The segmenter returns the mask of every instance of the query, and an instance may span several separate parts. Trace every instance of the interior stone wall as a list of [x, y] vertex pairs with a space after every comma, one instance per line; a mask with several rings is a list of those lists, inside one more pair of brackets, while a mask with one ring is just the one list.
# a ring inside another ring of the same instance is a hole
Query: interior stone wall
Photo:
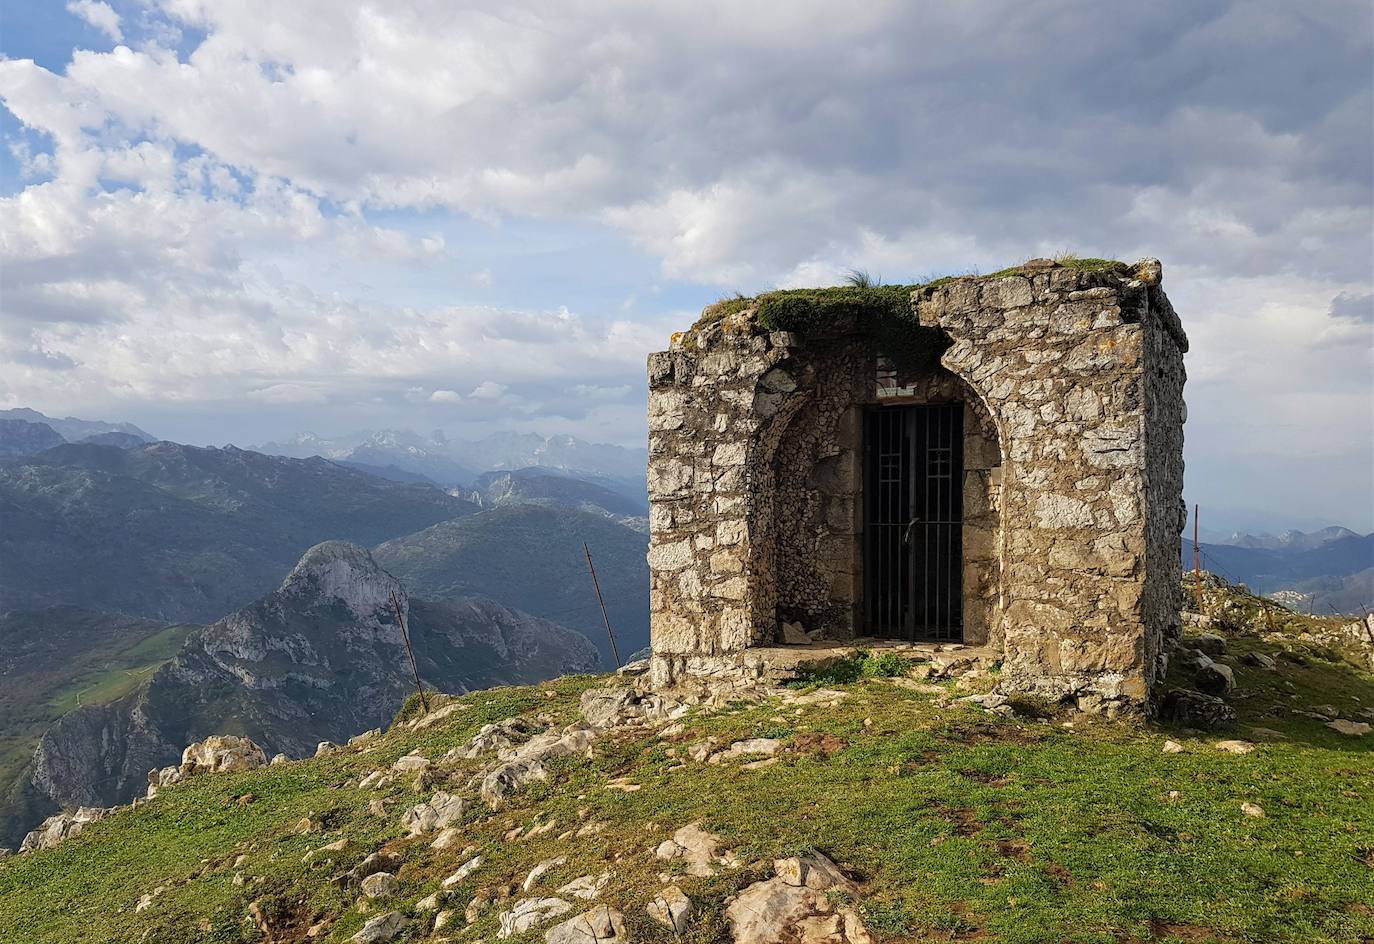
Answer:
[[649, 451], [652, 678], [661, 685], [691, 675], [727, 674], [734, 654], [778, 641], [780, 621], [793, 620], [840, 637], [862, 632], [862, 409], [878, 402], [964, 400], [966, 413], [965, 538], [965, 599], [969, 638], [1004, 650], [1003, 687], [1067, 699], [1090, 711], [1146, 708], [1149, 688], [1162, 668], [1163, 639], [1176, 630], [1184, 335], [1160, 287], [1158, 262], [1096, 271], [1038, 260], [1013, 276], [953, 279], [915, 291], [911, 304], [922, 325], [945, 332], [951, 342], [938, 373], [908, 377], [880, 371], [871, 325], [835, 323], [821, 337], [764, 331], [750, 307], [717, 318], [712, 310], [668, 351], [650, 355]]

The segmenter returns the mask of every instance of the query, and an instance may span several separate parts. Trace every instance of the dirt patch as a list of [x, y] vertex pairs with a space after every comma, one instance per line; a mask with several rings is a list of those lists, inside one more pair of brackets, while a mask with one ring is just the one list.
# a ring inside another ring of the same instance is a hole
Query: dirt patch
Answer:
[[1058, 863], [1052, 862], [1047, 862], [1044, 867], [1046, 873], [1058, 883], [1066, 886], [1073, 884], [1073, 878], [1071, 872], [1064, 866]]
[[962, 769], [957, 771], [961, 776], [989, 786], [1002, 787], [1010, 784], [1012, 778], [1002, 775], [991, 774], [987, 772], [968, 769]]
[[982, 831], [983, 825], [979, 820], [975, 810], [967, 807], [952, 807], [937, 803], [936, 809], [941, 817], [951, 824], [955, 833], [960, 836], [969, 837], [976, 835]]
[[848, 741], [836, 735], [828, 733], [805, 733], [795, 737], [789, 747], [795, 753], [818, 756], [824, 759], [848, 746]]
[[1004, 857], [1011, 858], [1024, 862], [1029, 860], [1029, 844], [1022, 840], [1016, 839], [997, 839], [995, 843], [998, 854]]

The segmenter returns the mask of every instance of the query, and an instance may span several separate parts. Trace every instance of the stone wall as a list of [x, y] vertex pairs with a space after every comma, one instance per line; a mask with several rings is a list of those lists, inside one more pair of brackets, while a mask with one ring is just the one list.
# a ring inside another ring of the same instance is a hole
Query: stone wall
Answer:
[[1086, 709], [1139, 709], [1162, 666], [1163, 639], [1177, 630], [1178, 535], [1181, 527], [1183, 332], [1161, 289], [1158, 262], [1086, 268], [1038, 260], [1002, 277], [950, 279], [912, 292], [912, 314], [950, 342], [938, 369], [900, 372], [884, 359], [871, 321], [847, 316], [801, 335], [761, 328], [756, 306], [715, 306], [668, 350], [650, 357], [650, 553], [654, 681], [668, 685], [686, 675], [721, 674], [741, 651], [781, 642], [781, 624], [795, 621], [816, 634], [842, 639], [863, 635], [863, 413], [879, 403], [961, 401], [965, 404], [964, 578], [965, 640], [1003, 649], [1006, 687], [1071, 700]]

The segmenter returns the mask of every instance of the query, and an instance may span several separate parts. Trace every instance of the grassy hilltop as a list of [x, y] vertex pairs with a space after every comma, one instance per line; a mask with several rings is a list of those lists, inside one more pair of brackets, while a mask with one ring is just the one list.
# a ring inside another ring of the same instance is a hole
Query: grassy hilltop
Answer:
[[[695, 708], [676, 724], [613, 729], [594, 742], [592, 756], [554, 760], [548, 780], [516, 792], [498, 812], [479, 801], [463, 816], [453, 845], [432, 849], [433, 834], [408, 838], [400, 815], [441, 789], [457, 794], [491, 758], [437, 762], [487, 724], [522, 714], [558, 726], [578, 719], [581, 692], [619, 680], [584, 676], [471, 694], [440, 723], [417, 728], [402, 720], [383, 735], [331, 755], [240, 773], [195, 776], [138, 809], [123, 810], [57, 847], [0, 860], [0, 940], [8, 943], [346, 941], [376, 914], [397, 910], [409, 921], [395, 941], [492, 941], [500, 912], [520, 897], [545, 896], [577, 876], [611, 874], [600, 897], [509, 941], [543, 940], [545, 929], [598, 903], [622, 910], [631, 941], [728, 941], [727, 898], [772, 874], [773, 859], [819, 849], [859, 883], [854, 906], [877, 940], [1037, 942], [1367, 942], [1374, 938], [1374, 735], [1347, 736], [1328, 727], [1328, 715], [1352, 718], [1374, 706], [1374, 677], [1327, 648], [1292, 636], [1260, 638], [1244, 595], [1212, 588], [1237, 685], [1227, 697], [1239, 720], [1214, 733], [1058, 715], [1046, 705], [1019, 703], [1016, 715], [998, 715], [956, 699], [965, 689], [900, 678], [910, 668], [887, 659], [860, 660], [764, 701]], [[696, 878], [654, 855], [658, 844], [693, 821], [718, 836], [740, 864]], [[399, 888], [361, 913], [359, 887], [338, 879], [379, 849], [391, 859]], [[713, 736], [721, 747], [748, 737], [780, 740], [776, 763], [746, 768], [752, 757], [700, 763], [687, 750]], [[651, 920], [644, 907], [669, 882], [680, 885], [695, 907], [683, 936]], [[475, 853], [482, 866], [440, 895], [455, 923], [433, 934], [433, 912], [414, 907]], [[381, 789], [359, 788], [359, 781], [414, 751], [437, 763]], [[566, 856], [527, 892], [519, 888], [537, 862]], [[468, 927], [463, 912], [478, 895], [499, 899]], [[1245, 739], [1254, 749], [1239, 755], [1216, 747], [1222, 739]], [[1249, 652], [1271, 656], [1276, 668], [1248, 664]], [[1190, 684], [1190, 670], [1178, 659], [1176, 684]], [[1285, 617], [1290, 634], [1314, 628]], [[1184, 750], [1164, 754], [1166, 739]]]

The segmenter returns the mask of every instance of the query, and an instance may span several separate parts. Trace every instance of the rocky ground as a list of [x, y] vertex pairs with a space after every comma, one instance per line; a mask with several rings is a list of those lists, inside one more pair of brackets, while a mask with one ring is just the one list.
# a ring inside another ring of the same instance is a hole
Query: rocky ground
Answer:
[[1177, 652], [1168, 686], [1222, 705], [1195, 725], [1109, 722], [994, 693], [998, 675], [945, 659], [946, 668], [875, 658], [857, 660], [791, 687], [710, 699], [637, 695], [627, 677], [566, 677], [550, 683], [438, 699], [426, 715], [410, 704], [390, 730], [320, 747], [314, 759], [271, 762], [236, 740], [192, 746], [181, 765], [155, 774], [154, 800], [48, 825], [31, 851], [0, 861], [0, 927], [23, 942], [206, 941], [536, 941], [564, 944], [598, 941], [858, 942], [897, 940], [1044, 942], [1201, 941], [1362, 942], [1374, 937], [1374, 737], [1365, 727], [1374, 709], [1374, 678], [1332, 649], [1292, 634], [1264, 639], [1225, 617], [1220, 606]]

